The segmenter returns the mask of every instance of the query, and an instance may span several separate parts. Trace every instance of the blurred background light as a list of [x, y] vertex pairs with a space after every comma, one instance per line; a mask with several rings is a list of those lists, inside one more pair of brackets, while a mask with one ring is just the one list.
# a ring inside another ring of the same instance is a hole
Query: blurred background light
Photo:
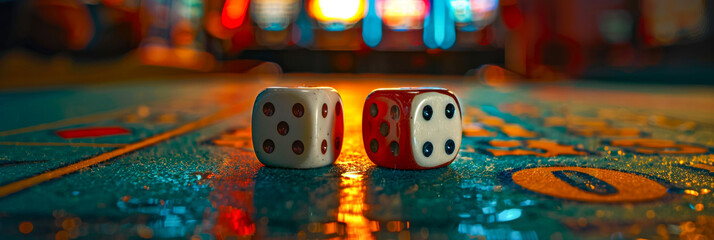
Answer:
[[233, 29], [240, 27], [243, 23], [245, 18], [248, 7], [249, 1], [247, 0], [226, 0], [223, 8], [221, 18], [221, 22], [226, 28]]
[[599, 29], [604, 39], [608, 42], [614, 44], [625, 43], [631, 40], [634, 30], [634, 26], [632, 17], [627, 11], [623, 10], [611, 10], [609, 11], [605, 11], [601, 16], [599, 20]]
[[309, 3], [309, 11], [312, 17], [317, 20], [320, 26], [329, 31], [341, 31], [350, 28], [363, 18], [365, 5], [364, 0], [311, 0]]
[[371, 47], [375, 47], [381, 42], [382, 38], [382, 20], [377, 11], [376, 5], [377, 0], [368, 0], [367, 5], [367, 12], [365, 17], [363, 20], [362, 29], [363, 27], [362, 36], [364, 41], [367, 46]]
[[252, 15], [252, 19], [259, 28], [269, 31], [282, 31], [296, 19], [300, 10], [300, 0], [252, 0], [250, 4], [250, 14]]
[[452, 47], [456, 40], [454, 13], [452, 10], [451, 5], [449, 0], [433, 0], [430, 13], [425, 20], [424, 42], [427, 47], [431, 49], [439, 48], [446, 49]]
[[470, 23], [472, 19], [471, 4], [469, 0], [450, 0], [450, 3], [452, 8], [454, 12], [455, 22], [459, 24], [466, 24]]
[[497, 0], [471, 0], [470, 8], [472, 12], [472, 22], [477, 29], [480, 29], [492, 23], [497, 15], [497, 8], [499, 1]]
[[426, 15], [429, 11], [429, 0], [380, 0], [376, 2], [377, 6], [377, 10], [381, 15], [381, 17], [385, 25], [394, 30], [401, 31], [399, 30], [421, 29], [423, 26], [423, 22]]
[[479, 30], [493, 22], [497, 16], [498, 8], [498, 0], [450, 0], [450, 6], [452, 9], [454, 16], [454, 20], [459, 29], [459, 30], [469, 32]]
[[32, 1], [32, 3], [39, 15], [45, 22], [55, 24], [61, 28], [67, 34], [64, 34], [64, 40], [67, 48], [74, 50], [84, 49], [90, 42], [94, 36], [94, 25], [89, 11], [86, 6], [78, 2], [72, 1], [44, 0]]
[[646, 42], [650, 45], [655, 46], [663, 46], [675, 44], [683, 40], [694, 40], [699, 39], [704, 36], [707, 28], [708, 20], [705, 11], [707, 9], [704, 0], [643, 0], [641, 5], [642, 9], [643, 27]]
[[[0, 40], [1, 56], [21, 56], [0, 58], [9, 66], [23, 66], [28, 64], [17, 59], [37, 59], [35, 65], [41, 66], [55, 58], [63, 58], [65, 62], [92, 62], [96, 59], [125, 59], [139, 64], [207, 71], [213, 71], [211, 67], [233, 66], [231, 61], [244, 59], [275, 62], [287, 72], [322, 72], [463, 74], [481, 64], [494, 63], [531, 78], [548, 78], [622, 75], [620, 80], [635, 72], [654, 73], [651, 69], [661, 71], [646, 78], [680, 79], [672, 69], [691, 69], [693, 73], [711, 72], [714, 48], [710, 22], [714, 12], [714, 4], [705, 0], [610, 0], [606, 1], [462, 0], [89, 0], [82, 1], [64, 0], [0, 1]], [[11, 70], [24, 68], [4, 67]]]
[[296, 22], [293, 26], [291, 39], [296, 45], [307, 48], [312, 45], [313, 41], [313, 33], [311, 21], [307, 12], [307, 9], [303, 7], [299, 11]]
[[523, 13], [518, 6], [516, 0], [510, 0], [502, 2], [501, 7], [501, 17], [504, 24], [507, 28], [512, 29], [516, 29], [520, 27], [524, 21], [524, 17]]

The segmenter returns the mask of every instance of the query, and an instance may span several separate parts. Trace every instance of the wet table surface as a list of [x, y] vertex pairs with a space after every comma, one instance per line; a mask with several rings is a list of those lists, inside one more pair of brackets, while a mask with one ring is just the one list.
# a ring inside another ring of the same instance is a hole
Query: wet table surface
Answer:
[[[334, 238], [369, 239], [677, 239], [714, 238], [714, 125], [714, 89], [705, 87], [575, 83], [489, 85], [484, 82], [451, 79], [329, 78], [308, 75], [282, 78], [208, 79], [117, 84], [0, 92], [0, 239], [130, 239], [153, 238], [227, 239], [319, 239]], [[434, 86], [452, 89], [462, 102], [464, 134], [458, 157], [450, 166], [432, 170], [404, 171], [377, 167], [368, 160], [361, 139], [362, 104], [374, 87]], [[267, 86], [331, 86], [339, 91], [344, 101], [345, 137], [342, 153], [334, 166], [308, 170], [266, 168], [254, 156], [250, 133], [250, 111], [257, 93]]]

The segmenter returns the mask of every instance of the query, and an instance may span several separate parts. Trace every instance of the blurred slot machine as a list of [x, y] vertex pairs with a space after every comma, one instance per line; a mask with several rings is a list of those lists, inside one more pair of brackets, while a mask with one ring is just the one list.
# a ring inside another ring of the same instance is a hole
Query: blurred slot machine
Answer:
[[230, 70], [233, 59], [257, 59], [273, 61], [300, 71], [319, 71], [419, 73], [443, 73], [460, 74], [478, 65], [504, 61], [506, 68], [530, 78], [541, 79], [557, 79], [566, 77], [626, 75], [638, 71], [654, 73], [658, 66], [700, 67], [711, 62], [707, 53], [714, 49], [710, 32], [714, 6], [705, 0], [571, 1], [499, 0], [103, 0], [94, 1], [37, 0], [33, 1], [8, 1], [12, 7], [10, 30], [3, 39], [7, 48], [20, 47], [46, 55], [66, 54], [72, 57], [106, 58], [137, 52], [142, 64], [209, 71], [219, 67]]
[[[451, 48], [461, 31], [467, 39], [456, 45], [463, 45], [467, 49], [475, 45], [489, 45], [493, 40], [493, 33], [488, 34], [489, 41], [480, 40], [481, 30], [493, 31], [486, 27], [495, 21], [498, 11], [498, 0], [492, 0], [307, 0], [303, 1], [297, 0], [227, 0], [222, 4], [218, 1], [207, 1], [206, 28], [210, 35], [223, 40], [234, 38], [230, 44], [223, 43], [221, 48], [225, 53], [232, 54], [244, 49], [288, 49], [296, 47], [317, 50], [357, 51], [367, 48], [383, 51], [422, 51], [428, 48]], [[235, 21], [226, 21], [226, 15], [236, 16]], [[243, 41], [236, 41], [235, 37], [243, 38]], [[222, 11], [220, 22], [218, 15]]]
[[371, 51], [397, 52], [404, 51], [418, 52], [430, 49], [450, 49], [454, 51], [468, 51], [502, 47], [504, 38], [497, 38], [505, 31], [502, 23], [496, 22], [499, 11], [499, 0], [204, 0], [150, 0], [141, 2], [141, 22], [145, 33], [139, 49], [142, 62], [146, 64], [203, 70], [214, 68], [215, 59], [231, 59], [246, 50], [295, 50], [304, 49], [322, 51], [335, 51], [363, 53]]

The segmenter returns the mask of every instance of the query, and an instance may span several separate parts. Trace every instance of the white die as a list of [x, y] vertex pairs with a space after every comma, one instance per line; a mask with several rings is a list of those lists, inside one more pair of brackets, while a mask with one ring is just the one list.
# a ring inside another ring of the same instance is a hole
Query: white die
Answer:
[[[453, 160], [458, 153], [462, 137], [462, 123], [459, 105], [454, 97], [436, 92], [427, 92], [416, 95], [412, 101], [410, 115], [411, 147], [415, 162], [420, 166], [429, 168], [444, 164]], [[425, 156], [424, 150], [426, 142], [431, 143], [432, 150], [430, 156]], [[430, 119], [426, 121], [423, 113], [428, 105], [432, 111]], [[447, 114], [447, 107], [451, 112]], [[447, 150], [448, 146], [452, 147]]]
[[273, 167], [294, 168], [315, 168], [330, 165], [337, 159], [341, 149], [344, 128], [342, 106], [342, 100], [335, 89], [327, 87], [306, 87], [290, 88], [272, 87], [264, 90], [256, 97], [252, 114], [252, 137], [255, 154], [264, 165]]

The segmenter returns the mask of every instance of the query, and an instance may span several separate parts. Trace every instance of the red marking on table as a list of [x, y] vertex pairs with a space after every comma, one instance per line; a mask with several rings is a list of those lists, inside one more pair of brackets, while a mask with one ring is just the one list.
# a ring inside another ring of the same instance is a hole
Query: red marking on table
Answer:
[[65, 139], [82, 138], [103, 137], [110, 136], [128, 134], [130, 133], [130, 130], [120, 127], [112, 126], [114, 127], [96, 127], [80, 128], [61, 130], [56, 132], [56, 134]]

